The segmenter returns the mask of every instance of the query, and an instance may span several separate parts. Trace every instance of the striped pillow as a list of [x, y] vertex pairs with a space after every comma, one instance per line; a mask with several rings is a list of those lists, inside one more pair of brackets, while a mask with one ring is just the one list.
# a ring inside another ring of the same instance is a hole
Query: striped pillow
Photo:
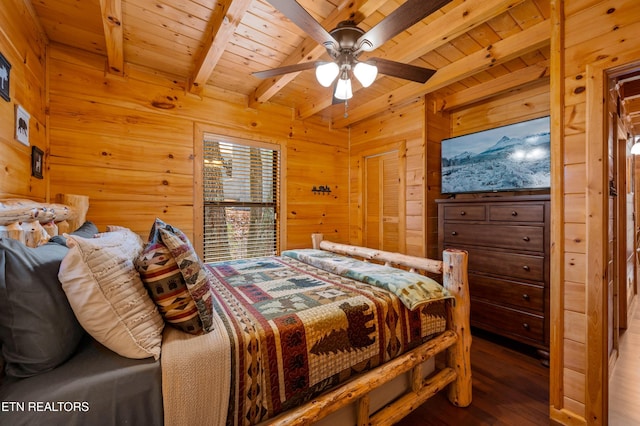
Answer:
[[165, 322], [185, 332], [192, 334], [200, 334], [203, 329], [196, 305], [188, 290], [181, 272], [175, 260], [168, 249], [159, 239], [157, 228], [154, 224], [150, 241], [136, 260], [136, 267], [145, 286], [158, 307]]
[[[210, 275], [195, 252], [188, 238], [181, 230], [165, 223], [161, 219], [156, 219], [151, 230], [148, 243], [136, 262], [136, 266], [146, 286], [167, 322], [172, 325], [191, 334], [213, 331], [213, 295], [210, 279]], [[162, 296], [158, 290], [158, 279], [165, 281], [161, 286]]]
[[70, 248], [61, 263], [58, 276], [68, 300], [79, 322], [94, 338], [105, 346], [124, 357], [140, 359], [152, 356], [157, 360], [160, 356], [164, 322], [155, 305], [149, 296], [134, 265], [134, 261], [143, 249], [143, 243], [139, 236], [130, 230], [125, 228], [116, 231], [97, 234], [97, 238], [86, 239], [78, 236], [69, 236], [67, 242]]

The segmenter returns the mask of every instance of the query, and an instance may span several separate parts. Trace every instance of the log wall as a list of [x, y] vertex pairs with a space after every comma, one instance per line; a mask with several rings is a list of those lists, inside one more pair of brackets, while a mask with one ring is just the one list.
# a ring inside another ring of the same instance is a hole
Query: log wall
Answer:
[[11, 65], [10, 74], [10, 102], [0, 97], [0, 198], [15, 197], [26, 197], [40, 201], [45, 201], [47, 190], [47, 171], [44, 179], [31, 178], [31, 146], [26, 146], [15, 139], [15, 107], [20, 104], [31, 116], [29, 130], [30, 144], [46, 151], [48, 147], [46, 141], [46, 70], [45, 39], [29, 5], [20, 0], [3, 0], [0, 10], [0, 52]]

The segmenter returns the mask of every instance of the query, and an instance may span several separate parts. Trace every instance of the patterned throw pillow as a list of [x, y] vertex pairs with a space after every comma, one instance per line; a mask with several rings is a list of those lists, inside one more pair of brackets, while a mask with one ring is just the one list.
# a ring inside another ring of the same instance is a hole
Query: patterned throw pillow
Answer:
[[[166, 247], [171, 258], [177, 267], [182, 279], [178, 281], [184, 284], [191, 299], [185, 303], [183, 298], [187, 295], [176, 287], [176, 292], [180, 294], [181, 299], [165, 306], [171, 310], [171, 316], [176, 315], [175, 309], [184, 305], [185, 313], [192, 301], [197, 311], [198, 321], [185, 324], [188, 332], [195, 334], [201, 331], [208, 332], [213, 330], [213, 292], [211, 282], [214, 278], [206, 269], [197, 255], [187, 236], [179, 229], [165, 223], [161, 219], [156, 219], [151, 231], [148, 245], [145, 250], [146, 254], [141, 255], [137, 262], [138, 269], [142, 271], [145, 261], [150, 266], [153, 261], [150, 257], [150, 253], [153, 249], [154, 244]], [[162, 313], [163, 307], [157, 299], [157, 291], [153, 289], [153, 281], [147, 281], [147, 272], [141, 272], [146, 285], [150, 290]], [[155, 266], [151, 269], [160, 268], [166, 269], [167, 279], [173, 267], [171, 261], [161, 266]], [[199, 325], [201, 329], [188, 330], [189, 326], [195, 324]], [[175, 326], [176, 322], [171, 322], [165, 313], [165, 319]], [[158, 258], [162, 258], [165, 252], [159, 252]], [[190, 315], [186, 315], [182, 318], [188, 319]], [[165, 299], [163, 303], [169, 302]], [[176, 278], [174, 274], [171, 278]], [[184, 330], [184, 326], [179, 327]]]
[[145, 286], [150, 293], [166, 323], [190, 334], [200, 334], [203, 330], [202, 324], [197, 307], [189, 292], [179, 267], [168, 248], [161, 242], [157, 221], [152, 228], [149, 241], [140, 255], [136, 260], [135, 264]]
[[96, 238], [87, 239], [77, 236], [68, 238], [69, 251], [62, 261], [58, 275], [64, 291], [79, 322], [97, 341], [122, 356], [137, 359], [146, 358], [152, 356], [157, 360], [160, 354], [164, 323], [155, 305], [149, 296], [134, 266], [134, 261], [142, 250], [143, 246], [140, 236], [127, 229], [120, 229], [116, 231], [98, 234]]

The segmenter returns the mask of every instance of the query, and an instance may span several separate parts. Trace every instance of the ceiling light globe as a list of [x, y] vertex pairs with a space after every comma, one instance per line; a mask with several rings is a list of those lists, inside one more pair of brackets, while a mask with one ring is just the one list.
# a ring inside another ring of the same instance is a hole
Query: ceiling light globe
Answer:
[[352, 91], [352, 87], [350, 79], [344, 79], [340, 78], [337, 83], [335, 92], [334, 97], [341, 100], [347, 100], [353, 97]]
[[377, 76], [378, 71], [376, 66], [363, 62], [358, 62], [355, 66], [353, 71], [356, 77], [362, 86], [366, 88], [370, 86], [375, 80]]
[[640, 155], [640, 142], [636, 142], [631, 148], [630, 153], [633, 155]]
[[334, 62], [329, 62], [324, 64], [323, 64], [316, 67], [316, 77], [318, 81], [321, 85], [328, 88], [339, 74], [339, 66]]

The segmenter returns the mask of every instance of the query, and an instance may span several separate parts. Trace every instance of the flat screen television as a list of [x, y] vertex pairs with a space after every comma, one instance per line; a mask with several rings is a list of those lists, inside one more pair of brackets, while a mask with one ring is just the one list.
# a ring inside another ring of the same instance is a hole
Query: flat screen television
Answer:
[[441, 140], [441, 193], [448, 194], [533, 190], [549, 189], [550, 185], [550, 120], [548, 116], [470, 134]]

